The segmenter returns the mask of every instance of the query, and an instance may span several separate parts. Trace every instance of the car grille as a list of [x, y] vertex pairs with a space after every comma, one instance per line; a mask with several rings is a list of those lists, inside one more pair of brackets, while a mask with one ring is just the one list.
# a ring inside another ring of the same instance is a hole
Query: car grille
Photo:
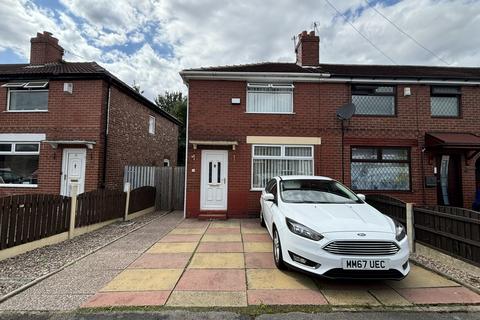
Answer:
[[380, 279], [384, 280], [387, 279], [396, 280], [400, 280], [405, 277], [402, 273], [397, 270], [393, 269], [387, 270], [345, 270], [337, 268], [338, 269], [332, 269], [323, 274], [324, 277], [334, 279], [359, 279], [363, 280], [372, 279]]
[[399, 248], [396, 244], [392, 242], [380, 241], [333, 241], [326, 245], [323, 249], [330, 253], [334, 254], [343, 255], [356, 255], [369, 256], [388, 255], [392, 255], [398, 252]]

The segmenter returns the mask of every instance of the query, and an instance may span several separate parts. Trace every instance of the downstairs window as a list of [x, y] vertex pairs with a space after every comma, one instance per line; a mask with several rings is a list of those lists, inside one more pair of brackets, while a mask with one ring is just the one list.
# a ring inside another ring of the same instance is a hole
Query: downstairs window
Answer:
[[36, 186], [38, 182], [38, 173], [39, 151], [40, 146], [39, 143], [6, 143], [0, 142], [0, 185], [7, 186]]

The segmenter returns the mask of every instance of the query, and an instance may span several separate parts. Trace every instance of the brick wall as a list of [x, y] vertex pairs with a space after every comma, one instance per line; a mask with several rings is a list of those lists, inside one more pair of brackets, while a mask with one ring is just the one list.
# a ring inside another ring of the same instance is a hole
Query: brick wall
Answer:
[[[102, 96], [102, 80], [78, 81], [67, 81], [73, 83], [74, 87], [73, 94], [63, 92], [63, 81], [53, 80], [49, 82], [48, 112], [25, 112], [19, 113], [7, 112], [7, 88], [0, 88], [0, 133], [45, 133], [47, 140], [89, 140], [97, 143], [92, 150], [87, 150], [86, 165], [85, 190], [88, 191], [98, 188], [99, 178], [101, 168], [98, 161], [101, 157], [103, 144], [100, 138]], [[41, 193], [53, 193], [58, 194], [60, 190], [62, 157], [63, 147], [79, 148], [81, 146], [64, 146], [54, 149], [46, 143], [42, 143], [39, 157], [38, 188], [16, 188], [4, 187], [0, 188], [0, 195], [20, 194], [36, 192]]]
[[[251, 145], [246, 145], [246, 135], [322, 137], [322, 145], [315, 146], [314, 173], [342, 180], [341, 153], [341, 137], [340, 122], [336, 119], [335, 112], [343, 104], [350, 101], [350, 86], [345, 84], [311, 83], [295, 83], [294, 96], [294, 115], [246, 114], [246, 83], [241, 81], [222, 81], [190, 80], [189, 85], [189, 121], [188, 136], [190, 140], [234, 140], [240, 142], [235, 151], [229, 151], [228, 214], [233, 215], [243, 215], [249, 213], [258, 213], [260, 192], [250, 191], [251, 177]], [[422, 152], [425, 132], [434, 131], [465, 132], [480, 133], [477, 116], [480, 112], [480, 87], [462, 87], [462, 117], [454, 119], [432, 118], [430, 114], [430, 87], [426, 85], [409, 85], [412, 91], [412, 96], [403, 97], [403, 86], [398, 85], [396, 101], [397, 113], [395, 117], [376, 117], [354, 116], [349, 123], [345, 135], [344, 151], [345, 163], [344, 171], [346, 184], [350, 185], [350, 148], [355, 145], [406, 146], [411, 147], [411, 164], [412, 190], [407, 192], [388, 192], [393, 196], [411, 202], [437, 204], [436, 188], [424, 188], [423, 176], [433, 175], [434, 161], [428, 152]], [[194, 216], [199, 214], [201, 149], [194, 150], [188, 145], [187, 214]], [[462, 158], [462, 173], [464, 202], [467, 207], [472, 204], [475, 188], [475, 159], [467, 164]], [[232, 97], [241, 98], [241, 105], [231, 105], [230, 101]]]
[[[165, 118], [154, 112], [121, 91], [112, 85], [111, 90], [109, 121], [109, 131], [107, 147], [107, 161], [106, 188], [122, 189], [124, 168], [127, 165], [138, 165], [163, 166], [163, 159], [170, 159], [170, 166], [175, 166], [177, 162], [178, 134], [178, 126]], [[156, 120], [156, 127], [154, 136], [148, 133], [149, 116], [155, 116]]]

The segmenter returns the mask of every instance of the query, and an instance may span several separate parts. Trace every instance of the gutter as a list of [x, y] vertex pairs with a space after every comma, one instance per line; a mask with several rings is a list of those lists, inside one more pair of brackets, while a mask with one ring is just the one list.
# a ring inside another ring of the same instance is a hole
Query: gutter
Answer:
[[376, 77], [372, 78], [354, 77], [337, 77], [328, 73], [298, 73], [264, 72], [239, 72], [185, 71], [179, 72], [185, 84], [190, 80], [220, 80], [243, 81], [268, 81], [313, 82], [340, 83], [356, 83], [411, 84], [423, 84], [446, 85], [480, 85], [480, 80], [466, 80], [436, 79], [394, 78], [384, 78]]
[[103, 157], [102, 170], [102, 177], [101, 188], [105, 189], [106, 185], [106, 180], [107, 158], [108, 143], [109, 125], [109, 119], [110, 121], [109, 114], [110, 108], [111, 86], [111, 81], [108, 81], [108, 90], [105, 107], [106, 112], [105, 121], [104, 126], [105, 124], [104, 135]]

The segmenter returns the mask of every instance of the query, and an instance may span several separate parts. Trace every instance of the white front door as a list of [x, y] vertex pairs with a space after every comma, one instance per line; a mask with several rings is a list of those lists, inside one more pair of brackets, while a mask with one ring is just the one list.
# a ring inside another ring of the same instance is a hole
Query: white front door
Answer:
[[228, 151], [224, 150], [202, 150], [201, 181], [201, 210], [227, 210], [227, 184], [228, 162]]
[[79, 194], [84, 192], [85, 169], [86, 163], [86, 149], [64, 149], [63, 152], [62, 168], [61, 187], [61, 195], [70, 196], [71, 184], [73, 180], [78, 181], [79, 187]]

